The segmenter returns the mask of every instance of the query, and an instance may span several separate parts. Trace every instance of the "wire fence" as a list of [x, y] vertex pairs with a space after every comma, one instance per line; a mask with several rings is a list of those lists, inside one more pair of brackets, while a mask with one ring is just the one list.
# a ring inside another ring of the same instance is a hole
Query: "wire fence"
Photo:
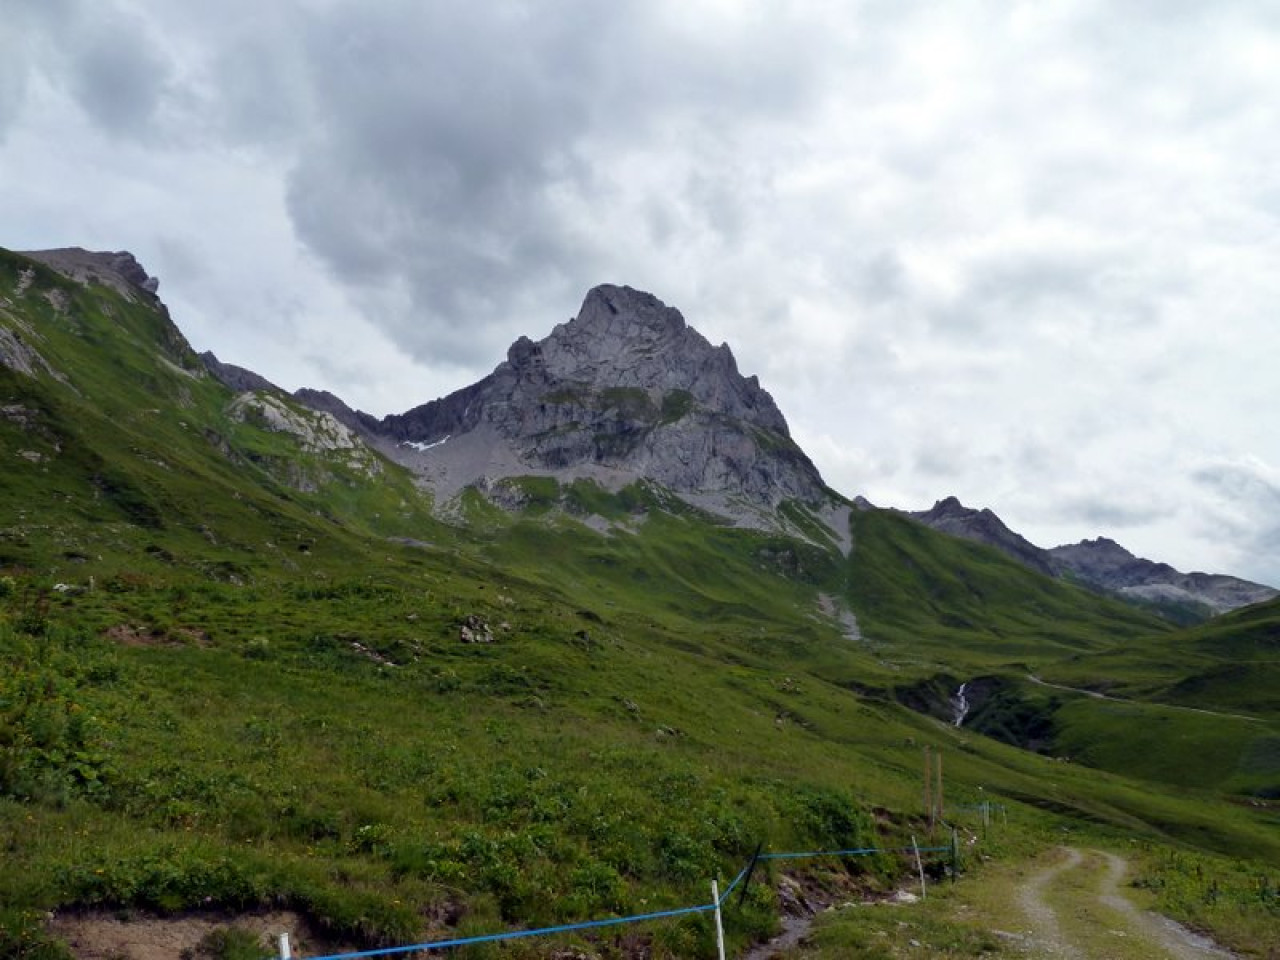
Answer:
[[[918, 856], [927, 853], [950, 853], [954, 862], [959, 855], [955, 837], [948, 846], [885, 848], [864, 848], [824, 851], [780, 852], [759, 852], [745, 865], [722, 893], [713, 883], [713, 899], [708, 903], [620, 917], [614, 917], [546, 927], [496, 933], [313, 957], [308, 960], [356, 960], [360, 958], [383, 957], [527, 938], [553, 935], [704, 913], [719, 913], [732, 892], [750, 876], [758, 862], [806, 859], [823, 857], [844, 858], [889, 854]], [[293, 956], [286, 934], [281, 936], [278, 960], [290, 960]]]

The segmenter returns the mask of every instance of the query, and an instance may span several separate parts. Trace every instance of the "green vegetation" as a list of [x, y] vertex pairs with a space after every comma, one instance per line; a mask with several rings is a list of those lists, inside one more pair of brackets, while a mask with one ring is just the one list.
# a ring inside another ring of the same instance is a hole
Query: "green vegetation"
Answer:
[[[1137, 610], [1031, 574], [999, 555], [883, 512], [855, 512], [849, 556], [805, 506], [786, 504], [780, 518], [797, 536], [731, 528], [647, 482], [611, 492], [589, 482], [520, 477], [503, 484], [512, 513], [473, 490], [442, 512], [395, 463], [306, 439], [318, 416], [282, 397], [294, 432], [262, 413], [233, 416], [234, 395], [207, 376], [166, 316], [101, 288], [82, 288], [0, 251], [0, 327], [17, 332], [51, 369], [29, 376], [0, 365], [0, 517], [0, 948], [4, 956], [64, 957], [39, 920], [48, 909], [244, 910], [290, 906], [327, 934], [362, 944], [384, 944], [705, 903], [712, 876], [728, 882], [755, 849], [899, 846], [927, 829], [920, 815], [921, 747], [944, 751], [949, 803], [998, 798], [1029, 838], [1090, 825], [1180, 856], [1230, 856], [1249, 877], [1280, 861], [1275, 812], [1277, 737], [1274, 691], [1266, 681], [1232, 683], [1232, 658], [1274, 656], [1274, 611], [1235, 616], [1183, 633]], [[643, 942], [660, 958], [705, 954], [713, 934], [705, 915], [573, 939], [605, 949]], [[945, 722], [948, 698], [960, 681], [995, 677], [982, 729], [1074, 759], [1049, 759]], [[795, 871], [836, 876], [861, 894], [888, 893], [908, 865], [897, 857], [796, 866]], [[779, 903], [760, 883], [726, 918], [735, 947], [776, 930]], [[602, 402], [649, 417], [683, 417], [692, 398], [613, 392]], [[1030, 673], [1069, 686], [1111, 689], [1140, 702], [1122, 704], [1031, 684]], [[203, 955], [237, 957], [250, 947], [230, 932], [200, 946]], [[986, 948], [976, 932], [957, 934], [953, 955]], [[547, 956], [555, 946], [529, 940], [510, 955]], [[1257, 720], [1194, 714], [1186, 706], [1256, 714]], [[933, 943], [948, 934], [925, 916], [918, 939]], [[864, 639], [852, 639], [839, 617], [855, 613]], [[35, 279], [17, 298], [17, 276], [31, 268]], [[1236, 924], [1212, 910], [1196, 922]]]
[[1227, 859], [1184, 849], [1161, 848], [1141, 855], [1133, 886], [1150, 892], [1153, 907], [1195, 929], [1214, 931], [1226, 946], [1248, 955], [1254, 953], [1265, 956], [1265, 951], [1277, 947], [1280, 928], [1280, 869], [1273, 860], [1269, 865]]
[[677, 389], [665, 393], [662, 398], [660, 415], [662, 424], [673, 423], [687, 416], [694, 409], [694, 397], [688, 390]]

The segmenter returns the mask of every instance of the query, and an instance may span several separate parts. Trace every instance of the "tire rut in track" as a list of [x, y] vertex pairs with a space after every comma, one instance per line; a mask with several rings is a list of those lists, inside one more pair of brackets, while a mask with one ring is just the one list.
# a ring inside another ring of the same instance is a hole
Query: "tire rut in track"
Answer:
[[1032, 875], [1018, 895], [1018, 903], [1030, 927], [1028, 945], [1032, 956], [1070, 960], [1093, 960], [1112, 956], [1112, 949], [1101, 945], [1109, 935], [1126, 938], [1128, 944], [1120, 956], [1138, 956], [1176, 960], [1231, 960], [1237, 956], [1164, 916], [1137, 908], [1123, 893], [1121, 885], [1129, 864], [1122, 857], [1102, 851], [1064, 847], [1058, 849], [1055, 861]]

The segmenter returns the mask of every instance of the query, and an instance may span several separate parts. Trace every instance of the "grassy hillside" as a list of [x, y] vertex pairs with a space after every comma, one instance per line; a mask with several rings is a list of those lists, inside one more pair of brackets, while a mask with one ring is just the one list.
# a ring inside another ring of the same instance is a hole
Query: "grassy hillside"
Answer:
[[[444, 523], [407, 473], [370, 453], [307, 440], [330, 427], [283, 396], [244, 402], [202, 372], [175, 327], [147, 301], [74, 284], [0, 251], [0, 326], [39, 354], [33, 375], [0, 365], [0, 845], [0, 954], [58, 957], [33, 917], [70, 908], [201, 910], [291, 906], [346, 943], [385, 943], [701, 903], [710, 877], [730, 878], [760, 841], [774, 849], [898, 845], [927, 829], [919, 809], [921, 748], [943, 749], [952, 804], [996, 796], [1032, 834], [1085, 823], [1163, 844], [1190, 844], [1254, 862], [1280, 863], [1274, 808], [1233, 803], [1223, 791], [1260, 792], [1272, 755], [1254, 720], [1204, 726], [1177, 712], [1176, 730], [1263, 759], [1200, 782], [1129, 762], [1131, 717], [1107, 718], [1111, 703], [1030, 685], [1029, 671], [1055, 678], [1140, 648], [1177, 642], [1212, 662], [1208, 633], [1180, 634], [1132, 609], [1036, 576], [997, 554], [879, 511], [855, 514], [849, 556], [826, 543], [727, 527], [644, 484], [616, 493], [541, 479], [517, 481], [524, 509], [511, 514], [470, 493]], [[903, 707], [903, 688], [931, 691], [933, 708], [958, 681], [996, 675], [1015, 702], [1056, 695], [1057, 743], [1071, 746], [1075, 762], [1053, 761]], [[712, 933], [704, 916], [596, 938], [605, 946], [636, 936], [659, 957], [705, 953]], [[779, 907], [760, 885], [728, 921], [737, 945], [771, 930]], [[886, 888], [905, 864], [878, 856], [845, 867], [863, 887]], [[1254, 626], [1246, 616], [1214, 641], [1236, 652]], [[531, 941], [510, 955], [546, 956], [551, 947]]]

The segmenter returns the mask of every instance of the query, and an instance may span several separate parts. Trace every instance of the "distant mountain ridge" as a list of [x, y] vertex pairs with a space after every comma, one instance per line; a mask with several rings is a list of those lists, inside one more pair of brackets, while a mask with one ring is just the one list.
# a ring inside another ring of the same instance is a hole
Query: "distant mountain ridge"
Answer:
[[936, 502], [930, 510], [909, 512], [909, 516], [936, 530], [991, 546], [1030, 568], [1056, 578], [1074, 581], [1091, 589], [1152, 606], [1177, 619], [1195, 619], [1188, 615], [1197, 608], [1208, 614], [1217, 614], [1280, 597], [1280, 590], [1227, 575], [1181, 572], [1169, 565], [1137, 557], [1115, 542], [1102, 537], [1047, 549], [1036, 546], [1009, 528], [992, 510], [968, 508], [953, 496]]
[[1136, 556], [1112, 540], [1100, 537], [1093, 540], [1083, 540], [1076, 544], [1054, 547], [1049, 551], [1055, 562], [1083, 583], [1128, 597], [1159, 603], [1191, 601], [1203, 603], [1217, 614], [1280, 597], [1280, 591], [1268, 586], [1225, 575], [1198, 572], [1182, 573], [1168, 564], [1155, 562]]

